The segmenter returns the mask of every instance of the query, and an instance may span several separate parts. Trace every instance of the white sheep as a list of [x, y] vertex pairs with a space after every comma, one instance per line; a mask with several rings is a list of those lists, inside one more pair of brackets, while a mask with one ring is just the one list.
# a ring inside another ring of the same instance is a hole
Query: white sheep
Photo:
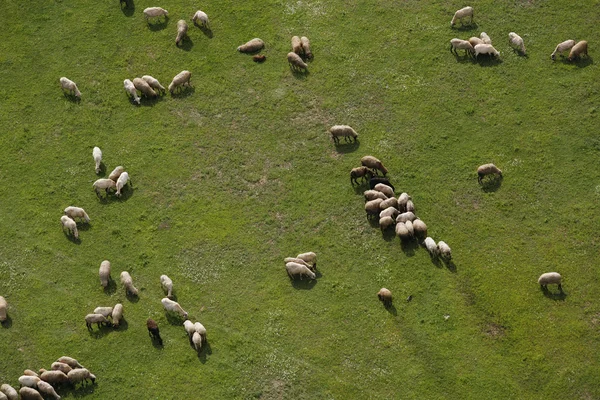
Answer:
[[61, 217], [61, 223], [63, 230], [67, 229], [67, 230], [75, 239], [79, 239], [79, 236], [77, 227], [76, 222], [72, 219], [65, 215], [64, 215], [62, 216]]
[[570, 39], [562, 42], [557, 45], [554, 51], [551, 55], [551, 59], [555, 61], [556, 54], [559, 53], [559, 55], [564, 56], [563, 52], [564, 53], [571, 50], [573, 46], [574, 46], [576, 42], [574, 40]]
[[[8, 400], [8, 398], [4, 393], [0, 391], [0, 400]], [[18, 400], [18, 396], [17, 399]]]
[[559, 290], [562, 292], [562, 288], [561, 283], [562, 277], [559, 273], [555, 272], [549, 272], [543, 274], [538, 278], [538, 282], [544, 290], [547, 290], [547, 285], [550, 284], [557, 284]]
[[388, 216], [395, 219], [399, 214], [399, 211], [394, 207], [389, 207], [383, 210], [379, 213], [379, 217], [380, 219]]
[[46, 396], [50, 396], [57, 400], [60, 400], [61, 398], [50, 384], [44, 381], [40, 380], [37, 384], [37, 387], [40, 393], [46, 395]]
[[469, 23], [471, 24], [473, 21], [474, 11], [472, 7], [468, 6], [463, 8], [456, 11], [451, 21], [451, 26], [454, 26], [459, 19], [462, 25], [463, 23], [463, 19], [469, 17]]
[[406, 204], [406, 212], [411, 212], [415, 213], [415, 208], [414, 204], [412, 200], [408, 200]]
[[98, 175], [101, 171], [102, 156], [102, 152], [100, 148], [96, 146], [96, 147], [93, 148], [93, 157], [95, 164], [95, 171]]
[[69, 382], [67, 375], [63, 372], [59, 370], [53, 370], [51, 371], [44, 371], [40, 376], [40, 378], [44, 381], [53, 385], [57, 384], [58, 385], [64, 384]]
[[170, 93], [173, 93], [176, 88], [186, 86], [190, 87], [191, 72], [186, 70], [184, 70], [175, 76], [170, 84], [169, 83], [168, 89]]
[[0, 392], [4, 393], [6, 396], [8, 400], [18, 400], [18, 393], [13, 387], [8, 384], [2, 384], [0, 387]]
[[87, 314], [85, 317], [86, 326], [88, 330], [92, 330], [91, 325], [92, 323], [96, 323], [98, 327], [99, 328], [100, 328], [102, 323], [103, 324], [110, 325], [110, 322], [104, 315], [100, 314], [95, 314], [91, 313], [93, 314]]
[[398, 215], [396, 221], [399, 222], [414, 221], [416, 218], [415, 214], [412, 212], [408, 211]]
[[168, 11], [160, 7], [149, 7], [143, 10], [143, 12], [145, 17], [147, 21], [151, 18], [159, 18], [164, 15], [166, 20], [168, 16]]
[[450, 51], [455, 54], [458, 55], [457, 49], [458, 50], [465, 50], [465, 55], [471, 55], [474, 53], [474, 49], [472, 45], [469, 41], [460, 39], [458, 38], [453, 38], [450, 42]]
[[130, 294], [131, 295], [137, 296], [139, 292], [137, 288], [133, 285], [133, 282], [130, 274], [126, 271], [122, 271], [120, 275], [120, 279], [122, 284], [124, 285], [126, 289], [126, 293]]
[[392, 295], [391, 291], [385, 288], [381, 288], [377, 295], [380, 301], [382, 301], [385, 306], [387, 307], [391, 305], [392, 301]]
[[408, 201], [411, 200], [411, 196], [404, 192], [398, 197], [398, 209], [403, 212], [407, 212], [406, 207]]
[[7, 303], [6, 299], [2, 296], [0, 296], [0, 322], [3, 322], [7, 320]]
[[119, 177], [116, 183], [116, 195], [117, 197], [121, 197], [121, 192], [124, 186], [128, 184], [129, 179], [129, 175], [127, 172], [123, 172]]
[[167, 291], [167, 297], [170, 299], [174, 298], [173, 297], [172, 293], [173, 291], [173, 283], [171, 279], [166, 275], [160, 275], [160, 280], [163, 290]]
[[315, 273], [313, 272], [307, 267], [305, 265], [293, 262], [289, 262], [285, 265], [288, 276], [292, 279], [299, 278], [301, 281], [304, 275], [310, 279], [315, 279], [316, 277]]
[[302, 43], [301, 42], [300, 37], [296, 36], [291, 37], [291, 41], [292, 51], [298, 55], [302, 55], [303, 53]]
[[81, 93], [75, 83], [69, 79], [65, 77], [61, 77], [59, 80], [61, 84], [61, 87], [63, 91], [68, 91], [69, 93], [73, 93], [75, 97], [79, 98], [81, 97]]
[[404, 223], [408, 231], [411, 238], [414, 238], [414, 227], [412, 221], [408, 220]]
[[526, 51], [523, 39], [517, 34], [515, 32], [511, 32], [508, 34], [509, 38], [509, 43], [512, 47], [517, 48], [524, 56], [526, 53]]
[[18, 380], [21, 386], [26, 386], [32, 388], [36, 388], [37, 386], [37, 382], [39, 382], [40, 378], [36, 376], [27, 375], [23, 375], [18, 378]]
[[293, 257], [286, 257], [284, 260], [284, 264], [286, 264], [289, 262], [293, 262], [304, 265], [310, 269], [312, 270], [313, 268], [313, 266], [302, 259], [301, 258]]
[[111, 318], [112, 320], [113, 325], [115, 328], [119, 327], [121, 319], [122, 319], [123, 315], [123, 306], [120, 302], [114, 306]]
[[571, 50], [568, 57], [568, 61], [572, 61], [575, 59], [579, 58], [583, 55], [588, 56], [588, 42], [586, 41], [580, 41], [574, 45]]
[[440, 257], [448, 261], [452, 259], [452, 257], [451, 248], [443, 241], [439, 241], [437, 244], [437, 249], [438, 247]]
[[30, 369], [26, 369], [23, 371], [23, 375], [39, 377], [38, 373]]
[[191, 341], [192, 336], [196, 331], [194, 324], [189, 320], [185, 320], [183, 323], [184, 328], [186, 331]]
[[372, 190], [366, 190], [364, 193], [365, 200], [368, 201], [379, 199], [386, 200], [387, 196], [384, 194], [378, 191], [374, 190], [370, 189]]
[[264, 41], [259, 38], [255, 38], [251, 40], [242, 45], [237, 48], [237, 51], [244, 53], [252, 53], [256, 52], [260, 50], [264, 47]]
[[302, 59], [299, 55], [293, 52], [289, 52], [287, 55], [287, 59], [291, 69], [296, 71], [303, 70], [306, 72], [308, 71], [308, 66]]
[[40, 393], [36, 390], [30, 387], [24, 386], [19, 389], [19, 393], [21, 397], [22, 400], [44, 400], [44, 399]]
[[480, 35], [480, 39], [484, 42], [482, 43], [487, 44], [491, 45], [492, 43], [491, 39], [487, 33], [485, 32], [481, 32]]
[[175, 43], [177, 47], [181, 41], [182, 42], [185, 38], [187, 38], [188, 25], [186, 21], [184, 20], [179, 20], [177, 23], [177, 34]]
[[469, 42], [473, 47], [478, 44], [485, 44], [483, 40], [481, 38], [477, 37], [472, 37], [468, 39]]
[[300, 38], [303, 51], [304, 55], [306, 59], [312, 59], [313, 57], [313, 55], [310, 48], [310, 42], [308, 38], [304, 36]]
[[66, 374], [72, 369], [68, 364], [60, 362], [53, 362], [51, 366], [51, 370], [57, 370], [61, 371]]
[[66, 364], [70, 366], [70, 367], [74, 369], [77, 368], [83, 368], [83, 366], [75, 359], [71, 357], [67, 356], [62, 356], [56, 360], [58, 361], [56, 362], [61, 362]]
[[206, 13], [200, 10], [196, 11], [196, 12], [192, 18], [193, 23], [197, 25], [199, 20], [200, 22], [199, 26], [200, 25], [204, 27], [209, 29], [209, 21], [208, 17]]
[[201, 337], [203, 342], [206, 342], [206, 336], [207, 332], [205, 327], [199, 322], [195, 322], [194, 325], [195, 332], [199, 334]]
[[391, 216], [384, 216], [380, 218], [379, 222], [379, 226], [382, 231], [384, 231], [395, 224], [395, 221], [393, 217]]
[[172, 300], [167, 297], [166, 297], [161, 300], [161, 302], [165, 310], [167, 311], [179, 313], [182, 316], [187, 319], [188, 315], [188, 313], [176, 302]]
[[153, 98], [157, 96], [156, 92], [155, 92], [149, 84], [144, 80], [138, 77], [134, 78], [132, 82], [135, 88], [141, 92], [145, 97], [149, 97]]
[[95, 191], [97, 196], [100, 197], [100, 190], [104, 189], [107, 196], [110, 189], [116, 189], [116, 184], [113, 180], [104, 178], [103, 178], [96, 180], [93, 184], [93, 188]]
[[374, 187], [374, 189], [383, 193], [389, 198], [394, 197], [394, 190], [389, 186], [382, 183], [377, 183]]
[[78, 218], [86, 223], [90, 223], [90, 219], [88, 215], [83, 208], [72, 206], [68, 207], [64, 209], [64, 214], [74, 220]]
[[200, 351], [200, 350], [202, 346], [202, 338], [200, 334], [198, 332], [194, 331], [192, 335], [192, 342], [196, 351]]
[[475, 54], [475, 58], [476, 58], [481, 54], [489, 54], [493, 56], [498, 57], [500, 56], [500, 53], [490, 44], [479, 44], [475, 46], [474, 45]]
[[437, 257], [438, 255], [439, 250], [437, 245], [434, 240], [430, 237], [428, 237], [424, 240], [424, 244], [427, 250], [432, 258]]
[[412, 237], [406, 226], [404, 222], [399, 222], [397, 221], [395, 228], [395, 232], [398, 237], [403, 241], [406, 240], [410, 240]]
[[339, 138], [343, 136], [345, 141], [349, 141], [349, 138], [352, 138], [353, 141], [356, 142], [358, 135], [356, 131], [350, 126], [346, 125], [333, 125], [329, 130], [332, 139], [334, 140], [335, 144], [339, 144]]
[[366, 202], [364, 207], [368, 217], [372, 215], [378, 215], [380, 212], [380, 205], [383, 201], [383, 199], [379, 198], [375, 198], [377, 199], [371, 200]]
[[372, 156], [368, 155], [361, 158], [361, 165], [365, 166], [372, 169], [377, 175], [377, 171], [381, 171], [385, 177], [388, 171], [383, 165], [380, 160]]
[[99, 270], [99, 275], [101, 286], [105, 287], [104, 288], [108, 287], [110, 279], [111, 264], [109, 260], [104, 260], [103, 262], [102, 260]]
[[129, 97], [130, 95], [133, 100], [133, 102], [139, 105], [141, 101], [141, 99], [137, 93], [137, 90], [135, 86], [131, 80], [125, 78], [124, 83], [124, 87]]
[[478, 178], [478, 182], [481, 184], [484, 177], [488, 175], [495, 174], [500, 175], [498, 176], [502, 177], [502, 171], [495, 166], [494, 164], [490, 163], [491, 164], [486, 164], [479, 166], [477, 170]]
[[427, 236], [427, 227], [425, 223], [421, 220], [420, 219], [416, 219], [412, 221], [414, 232], [416, 237], [422, 238]]
[[89, 379], [93, 383], [94, 383], [96, 379], [95, 375], [90, 373], [90, 371], [85, 368], [77, 368], [79, 369], [74, 369], [70, 371], [67, 375], [69, 382], [74, 385], [77, 383], [86, 381]]
[[118, 166], [110, 173], [108, 178], [116, 182], [120, 175], [125, 171], [123, 166]]
[[142, 79], [147, 82], [149, 86], [155, 90], [155, 91], [164, 93], [167, 91], [166, 90], [160, 83], [157, 79], [153, 77], [148, 75], [144, 75], [143, 77], [142, 75]]
[[107, 318], [111, 316], [112, 316], [113, 311], [113, 307], [96, 307], [93, 312], [95, 314], [100, 314]]
[[297, 255], [297, 258], [299, 258], [310, 264], [312, 264], [313, 268], [316, 268], [317, 262], [317, 257], [316, 253], [312, 252], [306, 252]]
[[397, 209], [398, 207], [398, 201], [395, 197], [391, 197], [387, 199], [380, 203], [380, 209], [383, 210], [388, 209], [386, 208], [392, 207]]

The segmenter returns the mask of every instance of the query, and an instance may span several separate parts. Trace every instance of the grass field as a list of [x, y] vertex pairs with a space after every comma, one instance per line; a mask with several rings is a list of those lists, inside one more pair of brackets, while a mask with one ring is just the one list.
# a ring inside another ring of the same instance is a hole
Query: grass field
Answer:
[[[48, 368], [61, 354], [75, 357], [99, 377], [94, 386], [62, 389], [63, 398], [108, 399], [330, 399], [548, 399], [600, 399], [600, 355], [599, 236], [600, 164], [598, 42], [599, 1], [489, 1], [475, 1], [475, 26], [450, 29], [451, 14], [465, 3], [433, 1], [217, 1], [202, 4], [187, 0], [135, 0], [134, 9], [120, 10], [117, 0], [34, 0], [3, 4], [0, 51], [0, 293], [9, 303], [9, 319], [0, 330], [0, 382], [16, 386], [23, 369]], [[382, 159], [398, 192], [409, 192], [432, 237], [452, 246], [455, 269], [432, 262], [423, 247], [404, 246], [365, 219], [363, 189], [350, 186], [349, 173], [367, 153]], [[123, 79], [150, 74], [166, 85], [183, 69], [191, 70], [193, 90], [132, 106], [123, 89]], [[166, 273], [174, 280], [177, 300], [208, 329], [208, 346], [198, 355], [189, 345], [180, 319], [164, 314], [159, 276]], [[92, 147], [102, 148], [107, 173], [120, 164], [129, 171], [134, 187], [122, 198], [98, 199], [91, 188], [95, 175]], [[475, 36], [485, 30], [501, 54], [500, 61], [475, 61], [449, 53], [449, 39]], [[313, 282], [291, 283], [281, 260], [305, 251], [316, 251], [320, 276]], [[291, 73], [285, 60], [292, 34], [310, 37], [314, 55], [307, 75]], [[83, 318], [97, 306], [110, 306], [123, 302], [126, 322], [118, 329], [87, 330]], [[84, 207], [92, 219], [75, 244], [61, 232], [59, 217], [68, 205]], [[549, 60], [555, 44], [570, 38], [589, 40], [590, 58], [574, 63]], [[334, 146], [326, 130], [334, 124], [349, 124], [359, 132], [359, 144]], [[260, 65], [234, 49], [254, 36], [265, 40], [267, 61]], [[562, 273], [565, 295], [543, 294], [536, 278], [548, 270]], [[504, 171], [502, 183], [483, 187], [477, 184], [476, 167], [491, 161]], [[116, 288], [105, 293], [99, 285], [98, 268], [103, 259], [111, 260]], [[141, 10], [158, 5], [170, 11], [167, 23], [147, 26]], [[118, 275], [128, 269], [141, 292], [138, 301], [126, 299]], [[58, 81], [62, 75], [76, 81], [83, 95], [77, 103], [62, 94]], [[203, 34], [189, 19], [199, 7], [210, 16], [213, 37]], [[165, 347], [153, 347], [144, 324], [149, 317], [158, 321]], [[175, 47], [176, 22], [183, 17], [190, 23], [190, 41], [180, 48]], [[510, 30], [524, 37], [528, 57], [519, 56], [507, 46]], [[382, 286], [394, 292], [394, 307], [386, 311], [375, 295]]]

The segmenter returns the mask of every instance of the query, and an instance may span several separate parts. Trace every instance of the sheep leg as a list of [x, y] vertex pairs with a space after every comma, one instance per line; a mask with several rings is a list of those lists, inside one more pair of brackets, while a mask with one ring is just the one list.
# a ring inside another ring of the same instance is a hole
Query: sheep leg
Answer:
[[559, 282], [558, 287], [558, 288], [562, 294], [562, 291], [563, 293], [562, 286]]

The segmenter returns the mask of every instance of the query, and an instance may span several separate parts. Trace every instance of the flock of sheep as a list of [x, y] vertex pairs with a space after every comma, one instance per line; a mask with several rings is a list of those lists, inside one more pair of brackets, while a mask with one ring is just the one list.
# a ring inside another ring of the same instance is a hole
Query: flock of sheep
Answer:
[[284, 259], [285, 267], [288, 275], [290, 279], [294, 279], [299, 278], [301, 281], [303, 277], [307, 277], [310, 279], [316, 279], [316, 267], [317, 257], [316, 253], [312, 252], [298, 254], [296, 257], [288, 257]]

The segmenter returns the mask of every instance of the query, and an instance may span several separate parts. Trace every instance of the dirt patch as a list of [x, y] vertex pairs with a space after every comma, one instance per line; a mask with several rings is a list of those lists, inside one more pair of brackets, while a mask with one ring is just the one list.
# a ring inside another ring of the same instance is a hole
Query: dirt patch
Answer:
[[506, 333], [506, 327], [503, 326], [495, 323], [488, 323], [484, 331], [485, 335], [489, 338], [494, 339], [498, 339], [504, 337]]
[[162, 221], [158, 226], [158, 229], [161, 230], [166, 230], [170, 229], [171, 225], [169, 220], [164, 220], [166, 221]]
[[592, 326], [597, 327], [600, 325], [600, 313], [596, 313], [596, 314], [592, 316], [591, 321]]

